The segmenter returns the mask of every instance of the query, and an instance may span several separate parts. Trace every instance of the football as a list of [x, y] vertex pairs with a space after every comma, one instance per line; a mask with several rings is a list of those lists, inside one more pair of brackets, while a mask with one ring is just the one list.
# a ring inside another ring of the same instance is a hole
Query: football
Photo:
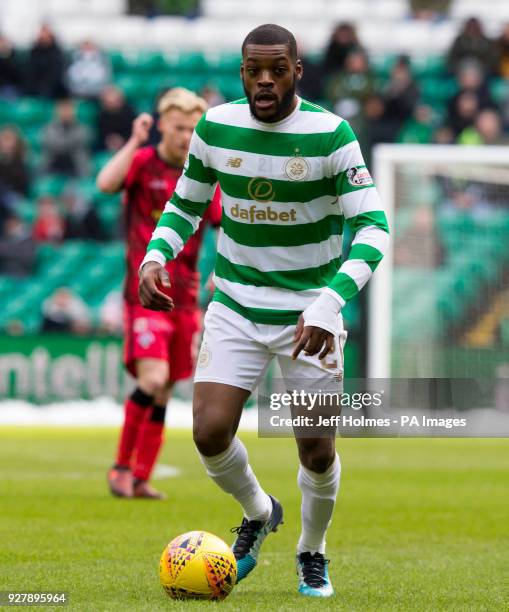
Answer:
[[203, 531], [191, 531], [178, 536], [171, 541], [165, 548], [160, 559], [160, 581], [167, 594], [174, 599], [191, 599], [222, 600], [231, 592], [236, 582], [237, 574], [236, 560], [230, 547], [222, 540], [213, 534]]

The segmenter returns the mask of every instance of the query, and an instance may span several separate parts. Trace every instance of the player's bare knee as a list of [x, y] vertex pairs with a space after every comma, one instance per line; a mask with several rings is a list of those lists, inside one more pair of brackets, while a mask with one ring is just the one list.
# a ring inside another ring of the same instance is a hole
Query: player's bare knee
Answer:
[[169, 372], [167, 368], [161, 367], [159, 368], [154, 368], [150, 370], [145, 370], [139, 373], [138, 378], [137, 378], [139, 387], [146, 393], [152, 396], [158, 396], [160, 399], [166, 395], [168, 388], [168, 382]]
[[302, 465], [309, 470], [316, 473], [325, 473], [334, 461], [335, 455], [335, 450], [334, 443], [326, 439], [324, 439], [317, 442], [310, 441], [308, 444], [300, 445], [299, 450], [299, 458]]
[[171, 395], [171, 391], [174, 383], [168, 382], [154, 394], [154, 404], [160, 406], [165, 406], [169, 403]]
[[198, 451], [205, 456], [214, 456], [226, 450], [231, 444], [233, 437], [230, 424], [210, 418], [201, 418], [195, 414], [193, 421], [193, 438]]
[[148, 376], [138, 380], [138, 384], [141, 389], [146, 393], [151, 396], [160, 398], [164, 391], [165, 385], [164, 381], [156, 376]]

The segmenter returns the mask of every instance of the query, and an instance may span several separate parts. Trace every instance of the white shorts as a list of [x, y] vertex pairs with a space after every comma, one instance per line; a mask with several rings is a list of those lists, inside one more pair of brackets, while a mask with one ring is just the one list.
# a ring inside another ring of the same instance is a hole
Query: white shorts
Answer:
[[212, 302], [208, 307], [204, 320], [204, 334], [197, 362], [194, 382], [215, 382], [235, 386], [252, 392], [261, 381], [273, 357], [277, 357], [287, 390], [297, 390], [334, 393], [341, 392], [344, 368], [344, 349], [347, 333], [343, 328], [342, 316], [338, 317], [338, 332], [335, 338], [334, 350], [321, 360], [316, 355], [307, 357], [302, 350], [296, 360], [292, 360], [291, 356], [295, 346], [293, 338], [295, 331], [295, 325], [275, 325], [254, 323], [219, 302]]

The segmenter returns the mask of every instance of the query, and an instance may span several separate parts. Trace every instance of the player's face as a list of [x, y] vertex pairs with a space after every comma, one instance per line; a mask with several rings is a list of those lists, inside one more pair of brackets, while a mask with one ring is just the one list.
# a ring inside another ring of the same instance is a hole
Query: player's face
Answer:
[[171, 109], [161, 116], [158, 123], [158, 128], [161, 134], [163, 146], [168, 154], [168, 157], [175, 161], [176, 164], [183, 165], [188, 152], [193, 131], [201, 116], [200, 112], [185, 113], [177, 109]]
[[293, 60], [290, 55], [288, 45], [283, 44], [265, 45], [251, 45], [246, 46], [241, 67], [241, 76], [251, 112], [260, 121], [271, 123], [281, 120], [289, 114], [295, 106], [295, 94], [297, 82], [302, 76], [302, 66], [300, 60]]

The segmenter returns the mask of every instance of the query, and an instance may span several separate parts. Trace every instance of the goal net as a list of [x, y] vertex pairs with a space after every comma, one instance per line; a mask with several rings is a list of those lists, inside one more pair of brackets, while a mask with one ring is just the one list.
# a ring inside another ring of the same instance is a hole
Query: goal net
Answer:
[[509, 378], [509, 147], [488, 147], [381, 145], [375, 149], [374, 166], [377, 187], [387, 208], [392, 238], [391, 249], [370, 282], [368, 361], [368, 375], [372, 378]]

